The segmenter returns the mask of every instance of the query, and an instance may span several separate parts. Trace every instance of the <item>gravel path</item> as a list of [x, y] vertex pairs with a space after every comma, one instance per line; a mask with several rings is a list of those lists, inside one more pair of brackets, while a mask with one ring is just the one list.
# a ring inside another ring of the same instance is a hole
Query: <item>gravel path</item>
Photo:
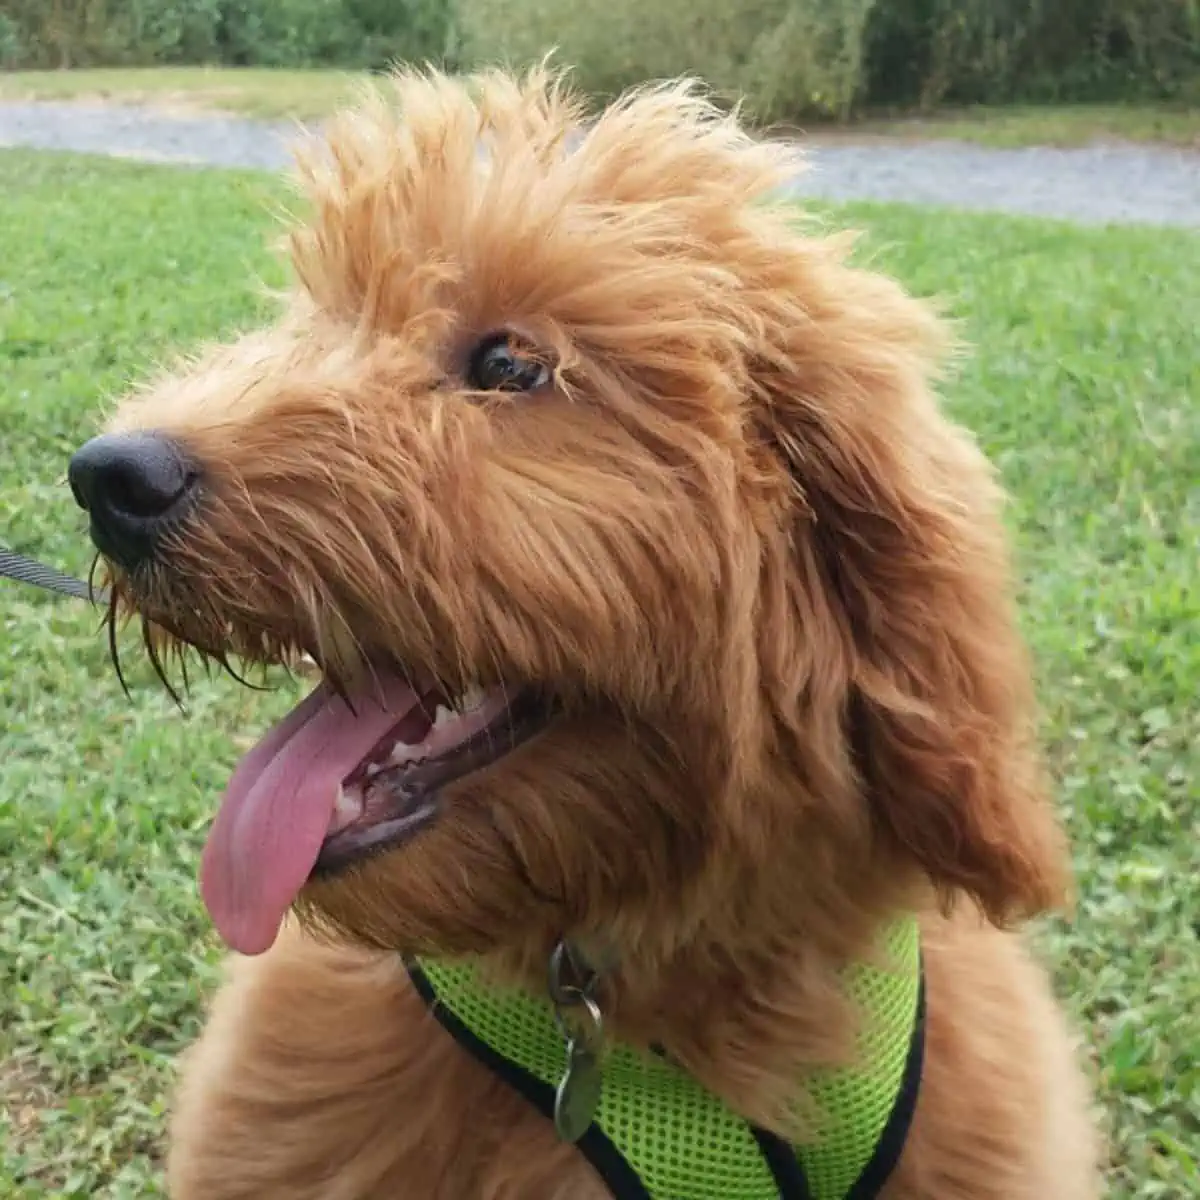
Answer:
[[[960, 143], [876, 143], [868, 144], [816, 144], [808, 150], [810, 167], [793, 185], [793, 194], [840, 200], [861, 199], [900, 201], [1065, 218], [1087, 223], [1124, 222], [1200, 227], [1200, 154], [1152, 147], [1101, 146], [1079, 149], [992, 150]], [[177, 116], [134, 106], [0, 102], [0, 144], [95, 153], [183, 164], [270, 169], [285, 167], [296, 126], [212, 115]]]

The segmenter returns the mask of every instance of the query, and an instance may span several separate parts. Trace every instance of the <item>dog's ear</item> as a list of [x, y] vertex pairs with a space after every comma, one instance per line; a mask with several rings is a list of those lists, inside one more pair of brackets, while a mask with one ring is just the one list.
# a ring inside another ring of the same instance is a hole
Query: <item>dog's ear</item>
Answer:
[[939, 413], [929, 384], [942, 347], [939, 325], [927, 310], [884, 279], [825, 264], [820, 316], [784, 335], [754, 371], [760, 394], [762, 431], [790, 479], [791, 602], [798, 646], [808, 635], [832, 639], [822, 667], [839, 678], [811, 683], [842, 708], [842, 742], [878, 833], [919, 863], [947, 901], [965, 891], [998, 924], [1062, 903], [1067, 883], [1063, 841], [1041, 772], [1033, 721], [1031, 672], [1015, 620], [999, 491], [989, 465], [970, 438]]

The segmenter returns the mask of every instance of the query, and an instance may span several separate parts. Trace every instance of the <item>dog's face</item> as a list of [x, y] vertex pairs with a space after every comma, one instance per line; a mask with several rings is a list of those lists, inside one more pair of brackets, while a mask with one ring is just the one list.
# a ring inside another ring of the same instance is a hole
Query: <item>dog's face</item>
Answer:
[[219, 928], [237, 949], [263, 951], [292, 903], [359, 938], [396, 949], [459, 952], [530, 946], [575, 931], [664, 955], [702, 930], [744, 921], [760, 888], [834, 897], [855, 887], [868, 863], [909, 861], [945, 888], [972, 891], [995, 916], [1049, 899], [1057, 866], [1026, 739], [1023, 667], [1011, 627], [993, 485], [975, 449], [938, 415], [926, 387], [940, 338], [934, 320], [890, 282], [846, 266], [840, 242], [801, 237], [763, 203], [792, 167], [782, 150], [757, 143], [679, 89], [649, 93], [611, 110], [585, 131], [554, 86], [487, 77], [474, 88], [440, 78], [398, 80], [398, 117], [375, 107], [340, 121], [304, 168], [311, 213], [291, 234], [299, 287], [279, 325], [221, 350], [123, 405], [109, 439], [80, 455], [71, 476], [113, 570], [119, 607], [140, 613], [157, 638], [268, 664], [307, 651], [326, 680], [236, 771], [206, 850], [202, 885]]

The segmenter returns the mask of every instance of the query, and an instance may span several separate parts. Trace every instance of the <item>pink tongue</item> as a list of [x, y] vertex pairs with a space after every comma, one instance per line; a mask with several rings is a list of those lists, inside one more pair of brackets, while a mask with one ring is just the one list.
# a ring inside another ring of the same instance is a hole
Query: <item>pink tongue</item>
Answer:
[[251, 750], [235, 770], [211, 830], [202, 859], [200, 881], [202, 897], [222, 937], [234, 950], [253, 956], [271, 947], [286, 913], [312, 871], [333, 816], [338, 787], [372, 749], [417, 703], [418, 697], [400, 677], [379, 675], [359, 693], [350, 697], [353, 708], [322, 684]]

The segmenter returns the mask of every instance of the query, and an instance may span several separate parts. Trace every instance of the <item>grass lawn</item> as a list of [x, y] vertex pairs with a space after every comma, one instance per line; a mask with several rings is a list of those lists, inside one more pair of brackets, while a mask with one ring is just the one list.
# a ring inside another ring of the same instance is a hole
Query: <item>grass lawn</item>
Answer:
[[[368, 76], [338, 70], [200, 67], [57, 70], [0, 73], [0, 99], [70, 99], [150, 104], [173, 111], [225, 111], [256, 117], [310, 120], [322, 117], [347, 100]], [[874, 117], [843, 127], [819, 124], [805, 129], [820, 136], [850, 136], [957, 139], [1002, 147], [1037, 145], [1073, 146], [1100, 140], [1155, 142], [1200, 149], [1200, 108], [1149, 104], [975, 107], [938, 112], [924, 117]]]
[[1200, 151], [1200, 107], [1143, 104], [1045, 105], [978, 106], [940, 110], [921, 116], [867, 118], [845, 128], [844, 135], [876, 135], [891, 138], [962, 140], [996, 148], [1011, 148], [1036, 145], [1066, 147], [1085, 145], [1096, 142], [1158, 143]]
[[150, 104], [176, 111], [200, 110], [223, 111], [259, 118], [308, 120], [320, 118], [347, 101], [368, 77], [361, 74], [331, 69], [288, 69], [201, 67], [166, 67], [158, 68], [107, 68], [0, 73], [0, 99], [84, 100]]
[[[951, 392], [954, 409], [979, 432], [1016, 496], [1011, 517], [1023, 557], [1025, 622], [1040, 664], [1047, 742], [1077, 851], [1082, 896], [1076, 922], [1041, 931], [1060, 988], [1087, 1035], [1113, 1131], [1111, 1195], [1119, 1200], [1200, 1197], [1200, 826], [1197, 815], [1200, 667], [1200, 488], [1200, 364], [1194, 319], [1200, 310], [1200, 238], [1180, 232], [1075, 229], [1061, 224], [862, 206], [847, 213], [872, 231], [873, 253], [921, 292], [947, 296], [978, 349]], [[153, 1195], [173, 1055], [196, 1034], [202, 998], [215, 979], [219, 952], [199, 903], [194, 879], [202, 838], [238, 749], [295, 697], [288, 691], [263, 698], [223, 679], [196, 683], [186, 718], [176, 713], [130, 643], [132, 700], [125, 699], [108, 665], [94, 612], [0, 582], [0, 1197], [127, 1197]], [[263, 248], [277, 185], [260, 176], [197, 172], [7, 151], [0, 158], [0, 540], [79, 573], [90, 564], [83, 523], [63, 484], [68, 453], [95, 428], [106, 401], [154, 359], [250, 322], [262, 311], [255, 279], [281, 280]]]

